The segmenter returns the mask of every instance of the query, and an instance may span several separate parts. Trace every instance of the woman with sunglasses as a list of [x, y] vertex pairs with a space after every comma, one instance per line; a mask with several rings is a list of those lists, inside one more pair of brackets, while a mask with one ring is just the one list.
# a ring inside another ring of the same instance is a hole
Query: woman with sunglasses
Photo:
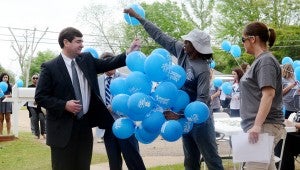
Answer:
[[[45, 120], [45, 116], [41, 109], [41, 108], [34, 100], [33, 102], [29, 101], [27, 104], [27, 108], [29, 112], [29, 115], [31, 122], [32, 133], [35, 135], [35, 139], [40, 139], [40, 137], [41, 135], [43, 139], [46, 139], [46, 135]], [[32, 88], [36, 88], [38, 81], [39, 74], [34, 74], [32, 77], [32, 84], [27, 87]]]
[[[253, 55], [255, 59], [250, 68], [241, 79], [240, 83], [241, 95], [241, 104], [240, 113], [242, 120], [241, 125], [244, 131], [248, 133], [249, 137], [248, 138], [250, 143], [256, 143], [260, 140], [259, 135], [261, 133], [267, 133], [271, 136], [274, 136], [274, 140], [272, 150], [273, 152], [275, 146], [281, 138], [285, 131], [284, 128], [284, 119], [282, 111], [282, 77], [280, 65], [278, 61], [268, 49], [268, 48], [273, 46], [276, 36], [274, 29], [269, 28], [264, 24], [260, 22], [253, 22], [246, 26], [243, 32], [242, 40], [245, 50], [248, 54]], [[272, 153], [270, 163], [246, 162], [247, 169], [264, 169], [275, 170], [274, 153]]]

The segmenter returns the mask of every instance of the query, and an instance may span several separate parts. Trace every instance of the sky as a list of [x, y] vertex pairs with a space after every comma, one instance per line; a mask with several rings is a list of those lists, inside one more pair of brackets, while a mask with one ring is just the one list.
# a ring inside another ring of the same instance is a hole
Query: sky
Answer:
[[[17, 76], [16, 78], [21, 74], [20, 67], [18, 63], [16, 54], [11, 47], [11, 43], [12, 37], [9, 31], [8, 27], [15, 28], [19, 29], [13, 29], [13, 31], [16, 36], [20, 36], [25, 33], [24, 29], [29, 29], [31, 30], [35, 28], [41, 31], [38, 31], [36, 37], [41, 36], [43, 31], [48, 27], [48, 31], [54, 31], [54, 33], [47, 33], [45, 36], [47, 42], [54, 42], [49, 44], [41, 43], [38, 46], [36, 51], [43, 51], [49, 49], [56, 52], [60, 52], [60, 48], [57, 42], [58, 32], [64, 28], [70, 26], [77, 28], [85, 34], [84, 30], [80, 29], [80, 23], [76, 22], [76, 18], [84, 6], [87, 6], [92, 3], [98, 3], [100, 2], [109, 5], [113, 8], [120, 8], [120, 14], [117, 15], [123, 15], [122, 10], [117, 0], [98, 0], [98, 2], [94, 0], [2, 0], [0, 8], [0, 48], [2, 52], [2, 56], [0, 58], [0, 62], [1, 66], [14, 72]], [[126, 3], [126, 0], [122, 1]]]

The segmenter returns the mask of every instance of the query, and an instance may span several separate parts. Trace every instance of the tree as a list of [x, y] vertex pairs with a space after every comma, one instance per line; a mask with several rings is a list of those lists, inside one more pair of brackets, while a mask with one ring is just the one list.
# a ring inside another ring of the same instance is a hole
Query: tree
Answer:
[[282, 26], [282, 28], [278, 29], [275, 30], [277, 35], [277, 37], [274, 45], [272, 48], [273, 53], [280, 62], [286, 55], [294, 59], [292, 60], [300, 60], [300, 31], [299, 26]]
[[30, 69], [29, 76], [29, 77], [33, 77], [31, 76], [37, 73], [40, 73], [40, 68], [41, 64], [54, 58], [55, 58], [56, 54], [52, 51], [49, 50], [42, 52], [41, 51], [37, 53], [37, 57], [33, 58]]
[[300, 0], [267, 0], [266, 3], [266, 8], [264, 8], [260, 11], [264, 14], [263, 18], [266, 22], [270, 23], [276, 28], [282, 28], [286, 26], [287, 25], [300, 25], [299, 21], [300, 19]]
[[[16, 36], [12, 29], [13, 28], [8, 28], [12, 36], [13, 36], [14, 42], [12, 42], [12, 45], [11, 45], [16, 54], [17, 54], [19, 63], [21, 68], [22, 76], [25, 77], [26, 87], [28, 86], [29, 74], [30, 67], [31, 65], [31, 61], [39, 43], [44, 36], [47, 32], [48, 28], [45, 29], [40, 36], [41, 37], [36, 37], [37, 29], [35, 28], [32, 30], [26, 29], [24, 34], [23, 35], [21, 40], [18, 39], [18, 36]], [[38, 39], [36, 42], [36, 38]]]
[[[238, 44], [241, 48], [243, 46], [240, 39], [243, 29], [245, 25], [252, 21], [260, 21], [266, 23], [270, 27], [275, 29], [277, 36], [275, 43], [271, 50], [279, 62], [285, 56], [299, 56], [299, 23], [300, 9], [299, 11], [300, 0], [286, 0], [282, 1], [278, 0], [266, 0], [256, 1], [242, 0], [238, 1], [232, 0], [223, 0], [217, 2], [217, 10], [220, 15], [218, 15], [217, 21], [214, 26], [216, 31], [217, 44], [222, 44], [218, 41], [220, 41], [227, 39], [233, 44]], [[246, 54], [242, 53], [243, 54], [239, 60], [247, 62], [251, 64], [253, 60], [253, 58]], [[230, 70], [231, 64], [226, 64], [224, 70]], [[225, 60], [226, 63], [231, 63], [232, 57], [227, 60], [229, 61]], [[243, 47], [242, 51], [244, 51]]]
[[187, 0], [181, 3], [181, 8], [185, 17], [191, 22], [195, 25], [201, 30], [204, 30], [210, 27], [212, 23], [214, 10], [215, 2], [214, 0]]
[[[173, 37], [177, 39], [180, 39], [182, 35], [186, 34], [197, 26], [183, 18], [183, 15], [177, 3], [168, 0], [164, 3], [160, 2], [155, 2], [151, 4], [141, 3], [141, 5], [146, 12], [146, 18], [161, 28], [164, 32]], [[142, 27], [141, 25], [137, 26], [132, 26], [124, 23], [124, 36], [125, 44], [129, 44], [133, 38], [137, 37], [141, 38], [143, 42], [142, 51], [146, 54], [150, 54], [152, 50], [156, 48], [161, 47], [152, 40]]]
[[86, 45], [97, 47], [101, 47], [103, 51], [109, 51], [114, 53], [118, 52], [120, 48], [120, 44], [118, 44], [123, 42], [121, 40], [120, 42], [121, 33], [120, 29], [115, 26], [118, 23], [117, 20], [114, 20], [112, 14], [112, 9], [105, 5], [97, 4], [91, 4], [88, 6], [83, 8], [79, 14], [78, 17], [79, 21], [85, 24], [83, 25], [89, 27], [90, 32], [92, 33], [87, 36], [93, 37], [91, 38], [95, 41], [93, 43], [87, 44]]

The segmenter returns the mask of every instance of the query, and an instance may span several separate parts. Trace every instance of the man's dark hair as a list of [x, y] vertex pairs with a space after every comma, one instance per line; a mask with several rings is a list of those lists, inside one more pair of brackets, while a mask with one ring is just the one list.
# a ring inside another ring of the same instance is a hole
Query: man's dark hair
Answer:
[[63, 48], [64, 46], [64, 42], [63, 44], [64, 39], [66, 39], [70, 42], [76, 37], [83, 37], [83, 35], [80, 31], [75, 28], [71, 27], [66, 27], [68, 28], [65, 28], [60, 32], [58, 40], [60, 47]]

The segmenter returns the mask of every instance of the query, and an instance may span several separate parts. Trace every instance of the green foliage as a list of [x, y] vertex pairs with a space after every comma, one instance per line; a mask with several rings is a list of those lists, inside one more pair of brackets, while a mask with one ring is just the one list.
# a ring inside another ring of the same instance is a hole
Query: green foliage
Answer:
[[29, 76], [30, 77], [34, 74], [38, 73], [40, 72], [40, 68], [41, 64], [52, 59], [56, 56], [53, 51], [48, 50], [43, 52], [38, 52], [37, 57], [33, 58], [32, 60]]
[[[177, 4], [168, 0], [165, 2], [155, 2], [151, 4], [142, 3], [141, 5], [145, 11], [146, 15], [146, 19], [150, 21], [159, 27], [166, 33], [176, 39], [180, 39], [181, 35], [187, 34], [190, 31], [196, 27], [192, 23], [184, 19], [182, 15], [181, 11]], [[140, 37], [143, 42], [142, 50], [146, 55], [150, 54], [152, 50], [160, 46], [153, 41], [142, 27], [141, 25], [137, 26], [133, 26], [126, 24], [124, 30], [125, 37], [124, 38], [128, 42], [124, 44], [129, 44], [134, 37]]]
[[289, 56], [290, 57], [294, 60], [299, 60], [300, 58], [300, 31], [299, 26], [286, 26], [281, 29], [275, 29], [277, 36], [274, 46], [271, 49], [271, 50], [278, 60], [281, 61], [285, 56]]
[[183, 2], [182, 1], [181, 6], [182, 10], [184, 15], [187, 19], [189, 21], [195, 25], [201, 30], [203, 30], [211, 26], [213, 18], [213, 10], [215, 3], [215, 1], [213, 0], [208, 0], [210, 1], [204, 0], [187, 0]]

